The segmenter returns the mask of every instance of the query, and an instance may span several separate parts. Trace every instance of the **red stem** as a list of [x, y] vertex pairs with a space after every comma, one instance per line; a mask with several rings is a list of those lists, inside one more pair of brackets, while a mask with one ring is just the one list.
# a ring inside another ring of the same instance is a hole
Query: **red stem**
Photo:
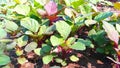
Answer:
[[[114, 49], [117, 48], [118, 50], [118, 44], [114, 42]], [[117, 59], [120, 63], [120, 55], [118, 53], [117, 55]], [[116, 68], [120, 68], [120, 65], [118, 64], [116, 64]], [[117, 51], [116, 51], [117, 53], [119, 52]]]

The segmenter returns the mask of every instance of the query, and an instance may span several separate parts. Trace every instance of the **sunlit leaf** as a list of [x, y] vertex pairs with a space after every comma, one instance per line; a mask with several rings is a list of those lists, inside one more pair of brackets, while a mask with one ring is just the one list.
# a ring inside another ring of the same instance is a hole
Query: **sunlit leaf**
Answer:
[[0, 39], [5, 38], [7, 35], [7, 33], [4, 29], [0, 28]]
[[40, 56], [41, 54], [40, 55], [41, 48], [38, 48], [34, 50], [35, 54]]
[[9, 63], [10, 63], [10, 58], [7, 56], [3, 54], [1, 55], [0, 56], [0, 67], [1, 65], [5, 65]]
[[28, 36], [24, 35], [20, 37], [16, 40], [18, 46], [21, 47], [25, 46], [27, 44], [28, 40]]
[[47, 12], [45, 10], [41, 9], [37, 9], [37, 11], [39, 15], [43, 16], [47, 15]]
[[85, 23], [88, 27], [89, 26], [97, 23], [97, 21], [93, 20], [86, 20]]
[[7, 20], [4, 20], [5, 24], [5, 30], [12, 32], [12, 31], [16, 31], [18, 28], [18, 26], [15, 22]]
[[84, 4], [84, 0], [73, 0], [73, 2], [71, 2], [71, 4], [74, 8], [78, 8], [81, 4]]
[[50, 40], [53, 46], [57, 46], [63, 43], [64, 41], [64, 39], [58, 35], [54, 35], [50, 37]]
[[95, 35], [96, 33], [95, 29], [91, 29], [88, 33], [88, 36]]
[[51, 0], [34, 0], [37, 2], [41, 4], [42, 5], [48, 4], [47, 3]]
[[30, 36], [34, 35], [33, 32], [29, 31], [26, 31], [25, 33], [26, 35], [30, 35]]
[[56, 13], [57, 11], [57, 4], [55, 2], [51, 1], [44, 6], [46, 7], [44, 7], [48, 14], [48, 15], [52, 15]]
[[[92, 8], [89, 4], [82, 4], [84, 5], [80, 5], [80, 10], [82, 14], [87, 14], [91, 12]], [[90, 17], [89, 15], [88, 17]]]
[[105, 30], [109, 39], [113, 41], [117, 44], [118, 44], [119, 39], [119, 35], [117, 31], [115, 29], [113, 25], [107, 22], [103, 21], [103, 27]]
[[12, 42], [12, 43], [7, 44], [7, 49], [9, 50], [15, 48], [16, 44], [16, 42]]
[[47, 55], [43, 57], [42, 60], [44, 64], [47, 64], [51, 62], [53, 58], [53, 56], [51, 55]]
[[116, 28], [119, 33], [120, 33], [120, 24], [116, 24]]
[[39, 30], [38, 35], [40, 35], [44, 34], [47, 28], [46, 24], [45, 26], [44, 24], [42, 27], [41, 25], [40, 32]]
[[114, 2], [114, 8], [118, 10], [120, 10], [120, 2], [116, 2], [115, 4]]
[[21, 5], [17, 5], [14, 9], [18, 14], [27, 15], [28, 15], [28, 14], [30, 11], [30, 7], [29, 6], [20, 4]]
[[0, 43], [0, 55], [4, 54], [4, 49], [6, 48], [6, 44], [4, 43]]
[[40, 26], [38, 22], [34, 19], [27, 17], [21, 20], [21, 26], [22, 26], [33, 32], [37, 32]]
[[64, 60], [61, 64], [62, 66], [66, 66], [67, 64], [66, 60], [65, 62]]
[[35, 49], [36, 49], [37, 45], [37, 43], [36, 42], [33, 42], [29, 43], [27, 46], [26, 44], [25, 50], [26, 52], [30, 52]]
[[56, 24], [56, 28], [57, 30], [64, 39], [66, 39], [69, 35], [71, 31], [71, 29], [70, 25], [69, 25], [64, 21], [57, 21]]
[[13, 41], [12, 39], [0, 39], [0, 42], [7, 43], [9, 43]]
[[70, 60], [74, 62], [80, 61], [79, 60], [79, 58], [77, 56], [73, 55], [71, 57], [70, 55]]
[[17, 48], [15, 52], [17, 56], [21, 56], [23, 54], [23, 50], [18, 48]]
[[86, 48], [85, 44], [84, 44], [80, 42], [75, 42], [74, 44], [69, 47], [76, 50], [85, 50]]
[[71, 8], [65, 8], [64, 13], [71, 18], [73, 16], [73, 12]]
[[68, 38], [68, 40], [66, 42], [67, 45], [71, 45], [75, 42], [76, 38], [75, 37], [72, 37]]
[[18, 4], [23, 4], [27, 2], [29, 0], [13, 0]]
[[28, 60], [24, 57], [18, 57], [17, 59], [18, 63], [23, 64], [27, 62]]
[[58, 63], [62, 63], [64, 61], [60, 58], [57, 58], [54, 60]]

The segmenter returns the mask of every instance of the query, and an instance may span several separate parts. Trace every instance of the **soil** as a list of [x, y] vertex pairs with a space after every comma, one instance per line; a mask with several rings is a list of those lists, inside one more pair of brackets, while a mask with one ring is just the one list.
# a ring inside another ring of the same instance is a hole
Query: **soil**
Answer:
[[[67, 64], [68, 62], [67, 66], [63, 67], [59, 64], [55, 62], [51, 62], [50, 65], [46, 65], [44, 66], [41, 59], [39, 59], [41, 58], [37, 59], [37, 61], [29, 60], [32, 64], [33, 63], [37, 62], [36, 63], [34, 68], [43, 68], [41, 67], [45, 68], [49, 68], [51, 65], [51, 67], [54, 66], [60, 66], [62, 68], [113, 68], [114, 64], [112, 61], [106, 58], [108, 56], [113, 57], [109, 55], [99, 54], [101, 53], [95, 53], [91, 51], [93, 50], [89, 49], [85, 51], [83, 52], [84, 51], [80, 52], [82, 51], [76, 51], [75, 53], [79, 58], [80, 60], [78, 62], [74, 62], [74, 63], [69, 60], [69, 56], [73, 53], [67, 55]], [[14, 50], [9, 53], [11, 57], [12, 63], [14, 67], [12, 68], [20, 68], [20, 65], [18, 64], [16, 59], [17, 57], [15, 54]]]

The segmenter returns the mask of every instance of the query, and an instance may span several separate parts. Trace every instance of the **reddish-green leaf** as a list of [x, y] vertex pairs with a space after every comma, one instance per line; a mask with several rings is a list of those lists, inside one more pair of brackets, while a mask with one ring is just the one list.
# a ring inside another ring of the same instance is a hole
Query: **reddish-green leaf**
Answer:
[[117, 31], [115, 29], [113, 25], [107, 22], [103, 21], [103, 27], [105, 30], [109, 39], [113, 41], [117, 44], [118, 44], [119, 39], [119, 35]]

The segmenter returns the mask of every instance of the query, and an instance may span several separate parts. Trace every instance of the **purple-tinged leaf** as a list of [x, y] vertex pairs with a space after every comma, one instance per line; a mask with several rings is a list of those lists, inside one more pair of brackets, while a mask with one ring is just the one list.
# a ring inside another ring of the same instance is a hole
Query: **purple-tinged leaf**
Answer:
[[103, 27], [105, 30], [107, 34], [109, 39], [113, 41], [117, 44], [118, 44], [119, 39], [119, 35], [117, 31], [115, 29], [113, 25], [107, 22], [103, 21]]
[[55, 2], [51, 1], [50, 2], [46, 4], [44, 8], [45, 8], [45, 9], [48, 14], [48, 15], [52, 15], [56, 13], [57, 11], [57, 4]]

